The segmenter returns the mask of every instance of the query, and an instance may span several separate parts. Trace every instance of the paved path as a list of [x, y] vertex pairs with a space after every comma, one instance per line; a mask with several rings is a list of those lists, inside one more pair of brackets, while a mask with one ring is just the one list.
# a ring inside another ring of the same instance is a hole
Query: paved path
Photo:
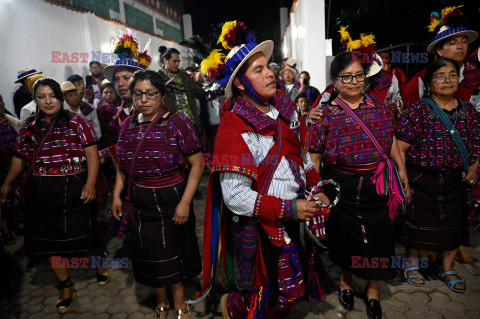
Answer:
[[[112, 274], [112, 281], [102, 288], [96, 284], [95, 269], [72, 269], [71, 273], [76, 282], [77, 295], [72, 311], [64, 315], [57, 314], [55, 305], [58, 293], [54, 276], [45, 262], [38, 263], [33, 267], [27, 269], [28, 259], [22, 254], [23, 237], [17, 237], [17, 245], [7, 247], [8, 261], [12, 267], [12, 272], [14, 297], [9, 301], [4, 294], [0, 300], [0, 319], [7, 318], [110, 318], [114, 319], [127, 318], [153, 318], [153, 310], [155, 300], [152, 289], [135, 283], [130, 263], [128, 269], [113, 269]], [[464, 294], [457, 294], [449, 290], [444, 283], [436, 279], [428, 280], [425, 288], [418, 288], [404, 283], [398, 286], [391, 286], [382, 282], [380, 286], [380, 295], [385, 318], [480, 318], [480, 234], [472, 233], [472, 247], [466, 249], [471, 258], [467, 264], [456, 264], [455, 268], [467, 282], [468, 292]], [[337, 294], [329, 295], [324, 302], [302, 302], [294, 308], [288, 318], [294, 319], [307, 318], [366, 318], [364, 304], [360, 296], [366, 281], [358, 279], [355, 283], [355, 310], [346, 312], [339, 304]], [[195, 306], [192, 318], [222, 318], [217, 311], [205, 310], [215, 308], [216, 305], [199, 304]], [[107, 246], [115, 259], [128, 256], [121, 240], [111, 239]], [[197, 220], [197, 234], [201, 240], [203, 230], [203, 216], [204, 200], [195, 201]], [[338, 281], [339, 269], [330, 263], [324, 254], [323, 259], [333, 279]], [[204, 176], [200, 189], [206, 198], [207, 176]], [[100, 218], [100, 226], [105, 227], [108, 215], [101, 211]], [[397, 255], [404, 255], [403, 247], [397, 246]], [[192, 294], [194, 289], [190, 289], [188, 293]], [[168, 318], [173, 318], [172, 312]]]

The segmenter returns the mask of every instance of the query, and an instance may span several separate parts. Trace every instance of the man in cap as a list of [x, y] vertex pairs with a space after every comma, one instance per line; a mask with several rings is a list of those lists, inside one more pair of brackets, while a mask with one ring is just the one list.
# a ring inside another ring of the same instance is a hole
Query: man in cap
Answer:
[[180, 64], [180, 52], [174, 48], [167, 48], [162, 46], [158, 49], [161, 54], [161, 63], [162, 67], [158, 72], [167, 86], [167, 92], [165, 96], [165, 104], [176, 113], [181, 113], [191, 120], [198, 135], [201, 135], [202, 125], [200, 117], [200, 113], [196, 110], [196, 103], [195, 98], [206, 98], [206, 93], [201, 86], [197, 85], [193, 79], [184, 71], [179, 68]]
[[95, 109], [99, 103], [100, 99], [94, 96], [94, 90], [90, 82], [86, 87], [84, 80], [81, 76], [77, 74], [73, 74], [73, 75], [68, 76], [67, 81], [71, 82], [76, 88], [78, 93], [79, 93], [80, 99], [82, 101], [88, 103], [93, 106], [94, 110]]
[[101, 132], [100, 123], [98, 118], [97, 113], [93, 107], [89, 104], [85, 102], [80, 100], [80, 97], [76, 87], [70, 81], [66, 81], [61, 84], [61, 88], [65, 101], [64, 108], [74, 113], [82, 115], [89, 120], [93, 127], [95, 131], [98, 140], [100, 139], [102, 134]]
[[17, 116], [20, 117], [20, 112], [22, 108], [33, 100], [32, 93], [28, 89], [27, 81], [29, 77], [33, 75], [43, 73], [29, 67], [19, 71], [17, 79], [14, 83], [20, 83], [21, 85], [15, 93], [13, 97], [14, 109]]
[[281, 68], [283, 69], [287, 67], [296, 68], [297, 61], [296, 59], [292, 57], [287, 57], [289, 58], [284, 58], [282, 61]]
[[[252, 316], [275, 318], [283, 317], [304, 295], [309, 276], [307, 269], [301, 267], [311, 256], [309, 250], [298, 249], [301, 244], [299, 232], [301, 222], [309, 220], [317, 210], [316, 203], [306, 201], [303, 196], [304, 190], [316, 184], [320, 177], [313, 167], [309, 154], [304, 150], [301, 142], [306, 129], [295, 109], [295, 105], [287, 96], [277, 91], [274, 74], [268, 67], [268, 62], [273, 50], [273, 41], [237, 43], [238, 39], [252, 39], [245, 34], [244, 24], [235, 21], [225, 23], [223, 34], [236, 34], [236, 39], [228, 38], [232, 47], [220, 38], [225, 48], [231, 49], [225, 60], [225, 67], [218, 84], [226, 84], [225, 93], [229, 107], [225, 108], [216, 139], [205, 216], [204, 251], [204, 275], [203, 290], [207, 291], [215, 275], [216, 261], [218, 254], [216, 239], [221, 238], [221, 248], [232, 236], [233, 254], [239, 266], [242, 285], [251, 289], [231, 293], [222, 297], [221, 302], [224, 318], [245, 318]], [[219, 71], [213, 68], [206, 72], [210, 78]], [[222, 196], [226, 207], [219, 213]], [[227, 279], [231, 279], [232, 273], [227, 271]], [[327, 198], [321, 193], [322, 200], [328, 202]]]
[[296, 74], [297, 76], [297, 71], [293, 67], [287, 66], [281, 70], [279, 74], [283, 81], [279, 83], [279, 90], [283, 91], [283, 92], [293, 100], [295, 99], [299, 92], [299, 90], [301, 86], [299, 82], [295, 80]]

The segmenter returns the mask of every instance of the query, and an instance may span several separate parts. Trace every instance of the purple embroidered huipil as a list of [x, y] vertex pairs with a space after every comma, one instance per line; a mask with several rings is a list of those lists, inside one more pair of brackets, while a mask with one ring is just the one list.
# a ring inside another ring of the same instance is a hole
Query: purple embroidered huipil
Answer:
[[[423, 99], [417, 101], [411, 105], [397, 124], [395, 131], [395, 136], [399, 139], [411, 145], [406, 153], [406, 163], [410, 165], [433, 171], [444, 170], [450, 171], [461, 169], [463, 165], [462, 157], [458, 148], [451, 135], [439, 117], [428, 103]], [[449, 112], [444, 110], [456, 128], [469, 154], [470, 161], [469, 165], [473, 163], [478, 157], [480, 150], [480, 114], [475, 110], [471, 104], [459, 98], [459, 107]]]
[[[334, 165], [346, 167], [354, 167], [360, 164], [364, 164], [377, 163], [382, 161], [382, 157], [379, 153], [374, 145], [369, 138], [355, 121], [344, 111], [338, 105], [325, 105], [322, 107], [323, 113], [322, 118], [310, 126], [308, 131], [306, 144], [307, 148], [310, 152], [322, 154], [322, 162], [327, 165]], [[385, 154], [390, 154], [394, 131], [394, 120], [392, 112], [378, 98], [365, 94], [364, 101], [354, 112], [360, 117], [376, 138], [381, 146]]]
[[[38, 131], [36, 137], [38, 143], [44, 139], [43, 145], [36, 155], [35, 168], [33, 174], [40, 175], [58, 175], [75, 174], [87, 169], [87, 163], [84, 148], [97, 144], [97, 139], [94, 128], [91, 124], [85, 117], [70, 112], [67, 116], [59, 118], [51, 130], [49, 130], [51, 122], [38, 121], [37, 126]], [[29, 119], [21, 128], [18, 134], [14, 151], [16, 155], [22, 158], [28, 163], [32, 163], [33, 157], [33, 144], [25, 134], [26, 128], [30, 123]]]
[[[167, 119], [159, 121], [151, 131], [148, 137], [144, 141], [135, 164], [134, 173], [135, 178], [145, 178], [152, 177], [167, 176], [187, 169], [188, 165], [187, 157], [200, 151], [201, 145], [190, 120], [181, 114], [173, 114]], [[126, 119], [121, 127], [119, 139], [117, 145], [117, 154], [121, 170], [125, 173], [129, 173], [136, 148], [150, 122], [139, 123], [139, 113]], [[163, 109], [160, 113], [164, 114]]]
[[119, 125], [118, 121], [116, 117], [117, 112], [117, 108], [115, 105], [105, 102], [98, 106], [96, 110], [97, 114], [99, 120], [102, 133], [101, 144], [102, 147], [108, 147], [115, 144], [117, 142], [119, 131]]
[[17, 136], [17, 133], [13, 127], [5, 120], [0, 123], [0, 156], [4, 162], [5, 167], [0, 168], [8, 171], [13, 153], [14, 148]]
[[312, 86], [310, 86], [302, 93], [306, 96], [308, 103], [308, 110], [310, 110], [310, 109], [320, 94], [319, 90], [316, 88]]

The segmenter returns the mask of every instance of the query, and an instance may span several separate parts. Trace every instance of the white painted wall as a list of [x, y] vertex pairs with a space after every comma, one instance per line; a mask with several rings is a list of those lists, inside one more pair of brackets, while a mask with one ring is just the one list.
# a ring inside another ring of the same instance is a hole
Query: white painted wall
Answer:
[[325, 36], [325, 10], [324, 0], [298, 0], [295, 10], [289, 16], [290, 22], [286, 29], [285, 36], [282, 32], [282, 51], [283, 57], [294, 57], [297, 61], [297, 70], [302, 71], [308, 71], [311, 76], [311, 85], [317, 87], [321, 92], [326, 86], [327, 82], [326, 71]]
[[[38, 0], [0, 0], [0, 68], [2, 72], [0, 84], [0, 91], [9, 110], [13, 112], [13, 93], [17, 90], [19, 85], [13, 83], [17, 80], [18, 71], [26, 67], [31, 67], [43, 72], [46, 76], [51, 77], [61, 83], [69, 76], [73, 74], [78, 74], [84, 77], [90, 73], [88, 64], [92, 58], [92, 51], [99, 51], [106, 53], [105, 60], [110, 58], [112, 40], [125, 30], [124, 26], [102, 19], [93, 14], [73, 11]], [[187, 49], [173, 42], [167, 41], [140, 31], [131, 29], [139, 42], [141, 51], [150, 37], [152, 41], [150, 53], [153, 60], [150, 68], [156, 70], [160, 69], [158, 47], [162, 45], [178, 48], [182, 56], [187, 57]], [[89, 54], [85, 61], [81, 60], [77, 63], [52, 63], [52, 51], [60, 51], [68, 54], [77, 53]], [[104, 62], [110, 64], [110, 60]]]

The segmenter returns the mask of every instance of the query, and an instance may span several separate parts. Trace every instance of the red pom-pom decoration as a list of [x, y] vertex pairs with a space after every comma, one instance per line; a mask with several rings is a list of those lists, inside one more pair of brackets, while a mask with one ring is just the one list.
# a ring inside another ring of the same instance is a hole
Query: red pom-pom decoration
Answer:
[[37, 133], [37, 129], [36, 128], [33, 124], [28, 124], [25, 131], [25, 135], [30, 138], [31, 138], [35, 137]]

